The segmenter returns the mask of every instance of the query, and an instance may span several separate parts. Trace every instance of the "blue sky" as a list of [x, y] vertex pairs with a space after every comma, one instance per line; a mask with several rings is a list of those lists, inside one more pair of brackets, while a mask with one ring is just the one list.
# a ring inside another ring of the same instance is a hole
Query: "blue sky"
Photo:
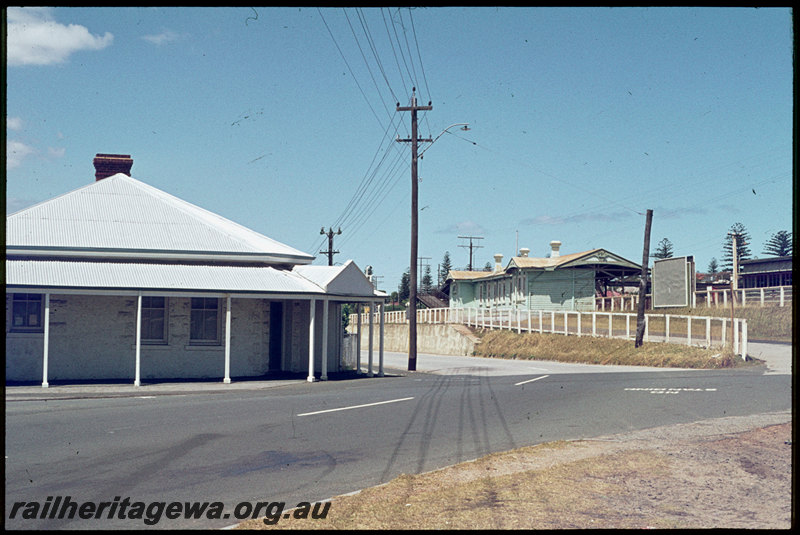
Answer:
[[[464, 268], [469, 261], [466, 236], [477, 236], [474, 265], [481, 268], [500, 252], [504, 264], [524, 246], [536, 257], [547, 256], [550, 240], [562, 241], [562, 255], [602, 247], [637, 263], [641, 262], [646, 209], [653, 209], [651, 251], [663, 237], [673, 242], [675, 256], [694, 255], [698, 271], [705, 271], [712, 256], [721, 261], [726, 233], [738, 221], [750, 233], [752, 254], [762, 256], [764, 244], [777, 230], [793, 230], [793, 63], [792, 17], [789, 8], [347, 8], [9, 8], [7, 71], [7, 214], [93, 182], [92, 158], [99, 152], [131, 154], [133, 177], [318, 257], [314, 264], [327, 264], [327, 241], [319, 229], [342, 228], [334, 243], [337, 264], [352, 258], [360, 268], [372, 265], [382, 290], [394, 291], [410, 262], [410, 146], [394, 139], [410, 137], [410, 115], [395, 108], [408, 105], [414, 86], [420, 104], [432, 103], [433, 110], [420, 113], [420, 136], [433, 138], [419, 164], [419, 256], [435, 271], [447, 250], [454, 268]], [[469, 132], [449, 125], [469, 122]]]

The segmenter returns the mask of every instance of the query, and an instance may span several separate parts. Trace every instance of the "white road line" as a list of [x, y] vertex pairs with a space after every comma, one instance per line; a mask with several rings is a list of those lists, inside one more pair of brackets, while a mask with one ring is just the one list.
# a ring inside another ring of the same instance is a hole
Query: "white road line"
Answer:
[[548, 375], [544, 375], [535, 378], [520, 382], [515, 384], [514, 386], [518, 386], [535, 381], [548, 377], [550, 376]]
[[303, 416], [347, 410], [366, 407], [411, 400], [415, 397], [405, 397], [407, 398], [402, 398], [372, 403], [345, 407], [330, 409], [311, 412], [298, 414], [297, 416]]

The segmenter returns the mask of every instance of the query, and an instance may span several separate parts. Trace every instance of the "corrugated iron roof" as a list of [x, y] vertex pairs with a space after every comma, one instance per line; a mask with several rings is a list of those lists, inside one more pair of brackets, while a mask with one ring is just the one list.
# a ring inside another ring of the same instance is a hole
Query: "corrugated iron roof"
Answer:
[[343, 266], [316, 266], [310, 265], [294, 266], [293, 271], [318, 285], [328, 293], [339, 295], [352, 295], [361, 296], [372, 295], [385, 298], [386, 293], [375, 290], [372, 284], [352, 260], [348, 260]]
[[450, 270], [448, 273], [448, 278], [455, 280], [471, 280], [489, 277], [497, 273], [496, 272], [478, 271], [472, 271]]
[[543, 269], [550, 268], [554, 268], [580, 258], [584, 256], [588, 256], [595, 253], [601, 249], [592, 249], [592, 250], [576, 253], [574, 253], [547, 258], [521, 257], [513, 257], [511, 261], [518, 267], [523, 268], [539, 268]]
[[6, 263], [6, 286], [11, 289], [28, 288], [114, 290], [171, 291], [193, 291], [262, 293], [323, 294], [323, 289], [313, 282], [294, 272], [270, 267], [170, 264], [153, 263], [101, 262], [47, 260], [24, 260], [8, 259]]
[[8, 252], [29, 252], [33, 250], [44, 250], [49, 252], [84, 251], [89, 255], [118, 254], [123, 251], [141, 251], [166, 257], [191, 255], [210, 259], [221, 256], [240, 258], [245, 261], [258, 260], [299, 264], [310, 263], [314, 257], [123, 174], [117, 174], [8, 216], [6, 235]]

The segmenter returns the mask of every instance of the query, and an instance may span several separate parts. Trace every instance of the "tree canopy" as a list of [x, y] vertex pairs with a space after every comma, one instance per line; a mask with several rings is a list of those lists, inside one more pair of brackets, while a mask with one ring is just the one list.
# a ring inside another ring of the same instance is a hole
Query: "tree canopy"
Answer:
[[745, 227], [742, 223], [738, 222], [732, 225], [723, 243], [723, 249], [722, 268], [727, 271], [733, 270], [733, 243], [732, 236], [737, 235], [737, 256], [739, 261], [750, 259], [751, 255], [749, 245], [751, 241], [750, 236]]
[[667, 238], [663, 238], [658, 244], [652, 256], [657, 259], [662, 259], [671, 258], [673, 255], [673, 245], [671, 241]]
[[768, 240], [764, 246], [763, 254], [778, 256], [789, 256], [793, 255], [793, 244], [792, 233], [784, 230], [781, 230], [772, 235], [772, 237]]

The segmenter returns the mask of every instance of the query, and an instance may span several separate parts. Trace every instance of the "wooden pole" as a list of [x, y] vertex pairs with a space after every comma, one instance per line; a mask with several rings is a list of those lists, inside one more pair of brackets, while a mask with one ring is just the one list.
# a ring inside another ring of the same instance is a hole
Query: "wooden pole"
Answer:
[[646, 323], [645, 318], [646, 299], [647, 277], [649, 258], [650, 235], [653, 211], [649, 208], [646, 213], [646, 221], [643, 252], [642, 269], [640, 281], [639, 296], [637, 315], [637, 326], [635, 344], [636, 348], [642, 346]]

